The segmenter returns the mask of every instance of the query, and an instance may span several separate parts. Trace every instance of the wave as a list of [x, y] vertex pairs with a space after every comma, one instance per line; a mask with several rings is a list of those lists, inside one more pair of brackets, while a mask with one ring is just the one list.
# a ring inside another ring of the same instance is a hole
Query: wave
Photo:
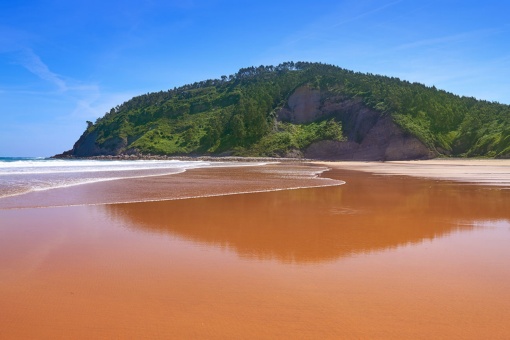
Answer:
[[17, 196], [36, 191], [41, 191], [85, 184], [123, 179], [170, 175], [180, 173], [188, 169], [216, 166], [222, 166], [221, 163], [212, 164], [208, 162], [198, 161], [189, 161], [167, 160], [163, 161], [151, 160], [122, 161], [118, 160], [111, 161], [95, 160], [63, 160], [27, 158], [27, 159], [12, 158], [7, 161], [0, 162], [0, 198]]
[[70, 173], [93, 172], [122, 171], [145, 170], [162, 169], [189, 168], [210, 166], [210, 162], [197, 161], [161, 160], [66, 160], [44, 159], [37, 159], [32, 158], [28, 159], [18, 159], [7, 161], [0, 161], [0, 176], [5, 175], [16, 175], [20, 174], [29, 175], [33, 175], [53, 173]]
[[[255, 167], [255, 170], [227, 170], [219, 172], [211, 171], [211, 179], [216, 188], [208, 191], [208, 182], [204, 180], [203, 175], [199, 175], [197, 183], [193, 184], [194, 178], [192, 174], [189, 180], [172, 179], [146, 183], [161, 183], [165, 188], [159, 186], [146, 192], [141, 188], [141, 193], [135, 192], [126, 196], [124, 189], [110, 193], [98, 191], [86, 199], [79, 197], [66, 197], [50, 194], [36, 194], [38, 192], [100, 182], [171, 175], [185, 172], [188, 168], [178, 167], [165, 170], [157, 169], [127, 172], [114, 171], [108, 172], [106, 177], [101, 174], [88, 174], [84, 173], [72, 174], [48, 174], [23, 176], [17, 176], [23, 178], [17, 183], [8, 183], [7, 190], [3, 189], [4, 182], [0, 181], [0, 210], [16, 208], [37, 207], [86, 205], [145, 202], [229, 195], [332, 186], [344, 184], [344, 182], [327, 178], [319, 178], [320, 174], [330, 169], [323, 167], [306, 167], [300, 166], [280, 167], [275, 164], [262, 163], [250, 163], [225, 162], [205, 165], [192, 164], [195, 168], [199, 167], [204, 168]], [[230, 178], [238, 184], [230, 187]], [[24, 198], [19, 196], [29, 193], [35, 194]], [[221, 181], [225, 183], [226, 187], [218, 186]], [[179, 183], [175, 188], [172, 183]]]

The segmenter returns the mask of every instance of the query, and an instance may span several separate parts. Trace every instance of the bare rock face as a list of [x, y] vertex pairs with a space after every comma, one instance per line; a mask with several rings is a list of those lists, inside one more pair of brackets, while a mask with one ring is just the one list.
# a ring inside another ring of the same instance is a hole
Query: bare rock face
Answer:
[[334, 141], [321, 141], [314, 143], [308, 147], [304, 154], [307, 158], [331, 160], [384, 161], [397, 160], [428, 159], [437, 156], [432, 152], [421, 142], [417, 138], [405, 134], [389, 117], [385, 117], [378, 120], [375, 125], [370, 128], [360, 142], [349, 140], [344, 142]]
[[418, 139], [403, 132], [401, 128], [397, 126], [389, 116], [384, 116], [379, 112], [365, 106], [360, 100], [347, 98], [342, 96], [325, 93], [312, 89], [307, 86], [301, 86], [289, 98], [287, 106], [278, 112], [278, 119], [298, 124], [307, 123], [323, 118], [334, 118], [342, 122], [343, 134], [347, 137], [347, 141], [320, 141], [312, 144], [303, 152], [306, 158], [337, 160], [394, 160], [427, 159], [438, 155], [431, 151]]
[[288, 107], [283, 109], [278, 112], [278, 119], [284, 121], [289, 121], [297, 124], [308, 123], [315, 121], [324, 114], [320, 109], [321, 99], [320, 91], [312, 89], [307, 86], [303, 86], [299, 88], [289, 97], [287, 105]]
[[120, 154], [124, 150], [127, 145], [127, 140], [118, 137], [110, 139], [105, 143], [103, 147], [98, 146], [96, 142], [97, 136], [97, 132], [95, 131], [89, 134], [84, 133], [80, 138], [75, 144], [72, 150], [70, 150], [70, 154], [77, 157], [85, 157], [107, 155], [116, 155]]

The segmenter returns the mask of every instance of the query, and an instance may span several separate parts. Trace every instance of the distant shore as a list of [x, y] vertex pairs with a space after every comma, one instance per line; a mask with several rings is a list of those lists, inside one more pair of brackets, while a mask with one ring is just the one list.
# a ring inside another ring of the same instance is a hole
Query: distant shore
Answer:
[[304, 163], [327, 166], [334, 169], [338, 169], [359, 171], [382, 175], [401, 175], [424, 178], [428, 178], [489, 185], [510, 186], [510, 159], [468, 158], [437, 158], [425, 160], [378, 161], [323, 160], [318, 159], [274, 157], [214, 156], [179, 156], [134, 154], [128, 155], [106, 155], [86, 157], [80, 157], [61, 155], [57, 155], [50, 158], [63, 159], [121, 160], [168, 160], [191, 161], [220, 162], [249, 162], [292, 163]]
[[460, 162], [464, 163], [473, 161], [478, 164], [485, 161], [489, 163], [493, 161], [497, 162], [504, 161], [510, 161], [510, 159], [500, 158], [443, 158], [421, 159], [397, 160], [341, 160], [295, 157], [264, 157], [242, 156], [200, 155], [163, 155], [141, 154], [98, 155], [96, 156], [76, 156], [60, 154], [49, 157], [53, 159], [73, 159], [104, 160], [171, 160], [194, 161], [229, 162], [294, 162], [317, 163], [322, 163], [361, 164], [366, 163], [383, 164], [387, 163], [392, 164], [410, 162], [438, 162], [442, 165]]
[[105, 155], [81, 157], [61, 155], [56, 155], [49, 158], [58, 159], [80, 159], [103, 160], [169, 160], [192, 161], [230, 162], [311, 162], [312, 159], [299, 158], [267, 157], [254, 157], [232, 156], [180, 156], [158, 155], [152, 155], [134, 154], [130, 155], [122, 154], [120, 155]]
[[345, 161], [312, 161], [311, 163], [330, 167], [336, 169], [350, 170], [366, 172], [378, 175], [401, 175], [414, 177], [436, 179], [496, 186], [510, 186], [510, 159], [448, 159], [438, 158], [429, 160], [403, 161], [371, 162]]

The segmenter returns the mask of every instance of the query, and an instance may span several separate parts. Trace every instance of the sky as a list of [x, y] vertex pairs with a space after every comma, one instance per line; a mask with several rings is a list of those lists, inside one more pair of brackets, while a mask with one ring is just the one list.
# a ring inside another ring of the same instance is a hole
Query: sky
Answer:
[[234, 74], [242, 67], [279, 64], [288, 61], [324, 62], [355, 71], [386, 75], [439, 88], [460, 95], [510, 104], [510, 1], [494, 0], [380, 0], [294, 1], [240, 0], [139, 0], [135, 1], [81, 0], [25, 1], [11, 0], [0, 2], [0, 157], [27, 156], [51, 156], [70, 149], [86, 128], [86, 121], [94, 121], [112, 108], [137, 95], [169, 89], [198, 81]]

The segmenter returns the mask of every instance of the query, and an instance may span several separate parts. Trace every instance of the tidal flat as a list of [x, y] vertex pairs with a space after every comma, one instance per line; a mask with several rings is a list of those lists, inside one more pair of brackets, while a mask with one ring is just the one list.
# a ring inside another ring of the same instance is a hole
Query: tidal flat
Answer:
[[[12, 339], [169, 338], [274, 338], [481, 339], [506, 339], [510, 338], [510, 195], [507, 162], [482, 167], [467, 180], [456, 176], [439, 179], [428, 170], [421, 174], [405, 161], [399, 171], [382, 171], [392, 163], [330, 163], [315, 165], [270, 164], [251, 167], [192, 169], [180, 174], [94, 183], [5, 198], [0, 213], [0, 338]], [[493, 166], [499, 168], [497, 183], [487, 183], [484, 176], [495, 173]], [[447, 174], [452, 164], [434, 164], [439, 174]]]

